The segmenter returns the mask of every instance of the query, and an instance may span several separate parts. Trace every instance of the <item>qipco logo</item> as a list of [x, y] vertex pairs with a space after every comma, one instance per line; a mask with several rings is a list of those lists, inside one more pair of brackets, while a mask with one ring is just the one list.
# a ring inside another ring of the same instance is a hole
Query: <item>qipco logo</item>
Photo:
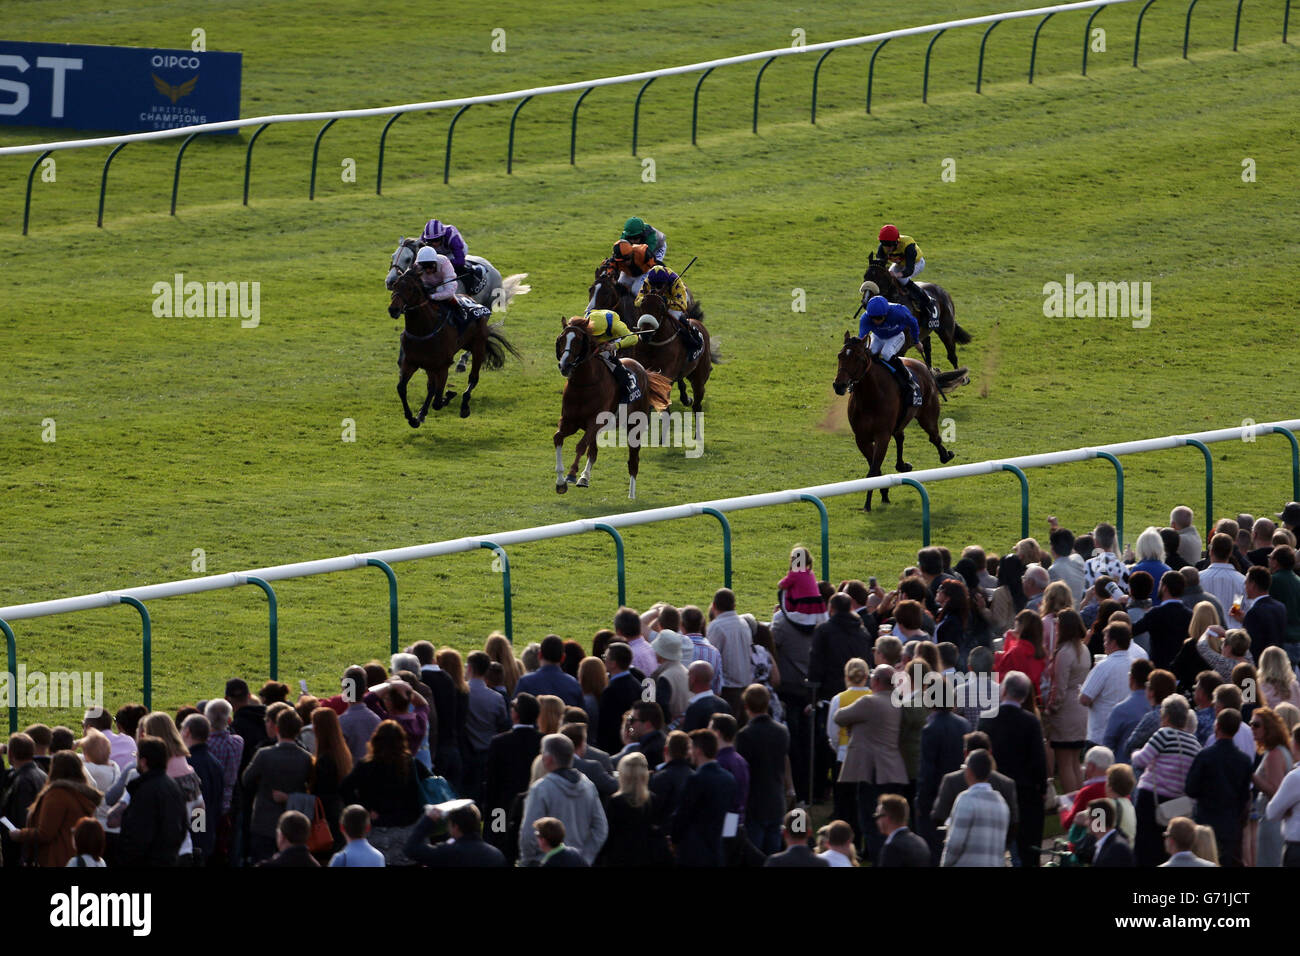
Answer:
[[174, 68], [194, 70], [200, 68], [200, 58], [193, 56], [163, 55], [158, 54], [151, 58], [151, 66], [158, 68]]

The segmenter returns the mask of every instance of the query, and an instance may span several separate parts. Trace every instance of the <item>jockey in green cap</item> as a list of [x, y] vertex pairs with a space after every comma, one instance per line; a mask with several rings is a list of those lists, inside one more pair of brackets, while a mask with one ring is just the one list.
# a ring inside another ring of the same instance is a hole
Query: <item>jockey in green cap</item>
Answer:
[[[661, 263], [666, 261], [667, 242], [663, 234], [638, 217], [631, 217], [626, 222], [620, 238], [635, 245], [645, 245], [651, 259]], [[625, 274], [618, 280], [635, 294], [640, 293], [645, 276], [632, 277]]]

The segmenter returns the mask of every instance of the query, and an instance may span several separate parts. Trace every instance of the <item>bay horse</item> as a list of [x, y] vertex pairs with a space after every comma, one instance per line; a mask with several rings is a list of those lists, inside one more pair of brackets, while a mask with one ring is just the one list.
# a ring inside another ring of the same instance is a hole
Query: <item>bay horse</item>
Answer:
[[[468, 383], [462, 397], [459, 417], [468, 417], [470, 413], [470, 395], [477, 384], [480, 369], [485, 361], [489, 369], [503, 368], [506, 352], [520, 359], [520, 353], [507, 339], [499, 326], [489, 325], [486, 313], [460, 331], [428, 297], [416, 269], [412, 268], [400, 274], [394, 282], [388, 312], [393, 317], [404, 316], [405, 326], [401, 336], [398, 363], [400, 378], [397, 387], [408, 423], [414, 429], [423, 423], [431, 405], [435, 412], [450, 403], [457, 393], [445, 389], [450, 365], [458, 350], [468, 348], [472, 358]], [[428, 381], [428, 391], [418, 416], [412, 414], [407, 398], [407, 383], [418, 369], [425, 369]]]
[[[956, 322], [952, 299], [945, 289], [937, 284], [928, 282], [916, 282], [918, 286], [927, 292], [938, 307], [938, 334], [946, 348], [947, 358], [954, 368], [959, 367], [955, 344], [968, 344], [971, 340], [971, 335]], [[912, 305], [911, 299], [895, 275], [889, 271], [887, 263], [871, 257], [863, 280], [875, 283], [884, 297], [892, 302], [902, 304], [911, 309]], [[929, 316], [917, 316], [922, 340], [917, 344], [923, 355], [927, 366], [932, 366]]]
[[[580, 487], [589, 487], [592, 468], [597, 457], [598, 437], [602, 412], [617, 416], [620, 408], [618, 383], [597, 354], [598, 347], [584, 318], [561, 319], [561, 331], [555, 346], [559, 370], [567, 380], [563, 391], [559, 423], [553, 437], [556, 456], [556, 492], [564, 495], [570, 482]], [[625, 406], [628, 422], [634, 423], [633, 414], [640, 413], [648, 423], [651, 410], [660, 411], [669, 407], [672, 382], [660, 374], [646, 371], [641, 364], [630, 358], [622, 358], [620, 363], [634, 374], [639, 395]], [[641, 442], [630, 423], [627, 438], [628, 452], [629, 498], [634, 500]], [[573, 463], [566, 477], [563, 461], [564, 439], [580, 430], [584, 433], [577, 446]], [[578, 464], [585, 450], [588, 458], [581, 477], [577, 476]], [[649, 429], [641, 429], [643, 436]]]
[[[938, 451], [941, 465], [951, 460], [955, 454], [944, 447], [939, 434], [939, 400], [957, 387], [969, 383], [968, 371], [965, 367], [935, 375], [927, 365], [913, 359], [901, 359], [912, 373], [922, 392], [922, 406], [904, 405], [894, 377], [874, 359], [863, 340], [846, 331], [833, 386], [836, 395], [851, 394], [847, 415], [858, 447], [871, 466], [867, 477], [878, 477], [892, 435], [897, 447], [896, 470], [904, 473], [913, 469], [902, 457], [904, 430], [913, 419], [918, 422]], [[871, 511], [872, 492], [868, 491], [863, 511]], [[882, 503], [889, 503], [888, 490], [881, 488]]]
[[[671, 315], [663, 298], [655, 293], [645, 293], [641, 306], [634, 311], [653, 316], [660, 325], [652, 336], [642, 339], [631, 351], [632, 356], [648, 369], [658, 372], [678, 385], [682, 404], [697, 411], [701, 409], [704, 392], [713, 365], [722, 360], [703, 322], [703, 310], [692, 295], [682, 320], [676, 319]], [[679, 324], [684, 321], [690, 322], [703, 337], [704, 349], [694, 361], [690, 361], [687, 347], [679, 335]], [[687, 397], [686, 380], [690, 381], [692, 395]]]
[[618, 283], [619, 271], [612, 258], [608, 258], [597, 267], [593, 283], [589, 287], [589, 300], [587, 311], [602, 309], [615, 311], [629, 328], [635, 328], [637, 318], [634, 301], [635, 297], [630, 289]]

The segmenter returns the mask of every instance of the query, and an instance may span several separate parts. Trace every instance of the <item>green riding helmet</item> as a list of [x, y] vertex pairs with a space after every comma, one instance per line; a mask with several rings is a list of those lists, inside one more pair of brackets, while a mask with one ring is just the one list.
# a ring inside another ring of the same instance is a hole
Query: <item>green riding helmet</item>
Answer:
[[626, 221], [621, 238], [630, 241], [643, 238], [645, 234], [650, 230], [647, 225], [640, 217], [631, 217]]

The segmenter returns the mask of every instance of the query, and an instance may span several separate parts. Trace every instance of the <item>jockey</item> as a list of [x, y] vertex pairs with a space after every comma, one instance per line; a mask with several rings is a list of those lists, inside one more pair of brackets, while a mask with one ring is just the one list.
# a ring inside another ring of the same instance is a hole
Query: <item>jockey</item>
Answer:
[[416, 257], [416, 265], [422, 283], [432, 301], [459, 312], [464, 319], [464, 313], [456, 294], [456, 277], [450, 261], [445, 257], [440, 255], [429, 245], [420, 249]]
[[908, 334], [915, 342], [920, 340], [919, 328], [915, 316], [905, 306], [890, 303], [883, 296], [877, 295], [868, 300], [865, 313], [860, 322], [859, 336], [865, 339], [870, 332], [868, 349], [892, 375], [899, 386], [905, 401], [910, 397], [916, 405], [911, 376], [900, 358], [894, 359], [906, 347]]
[[889, 270], [896, 278], [923, 315], [928, 318], [932, 309], [930, 297], [912, 281], [924, 271], [925, 261], [915, 240], [909, 236], [901, 235], [896, 226], [887, 223], [879, 232], [879, 244], [876, 254], [877, 259], [890, 261]]
[[635, 298], [635, 305], [640, 308], [647, 293], [656, 294], [663, 298], [668, 312], [678, 322], [682, 337], [686, 340], [689, 360], [694, 361], [703, 349], [703, 336], [685, 317], [685, 313], [690, 303], [690, 295], [684, 283], [678, 274], [662, 265], [655, 265], [645, 274], [646, 288]]
[[[618, 314], [612, 310], [596, 309], [589, 311], [583, 316], [597, 347], [597, 352], [611, 371], [616, 371], [617, 365], [614, 353], [626, 346], [635, 345], [640, 339], [639, 335], [629, 330]], [[659, 323], [652, 317], [644, 314], [638, 322], [638, 330], [643, 332], [656, 330]]]
[[649, 248], [655, 260], [662, 262], [666, 261], [667, 242], [663, 234], [638, 217], [631, 217], [626, 221], [621, 238], [635, 244], [644, 244]]
[[622, 239], [614, 245], [611, 257], [620, 271], [618, 283], [635, 294], [640, 294], [646, 275], [657, 263], [656, 258], [646, 244], [635, 244], [628, 240]]
[[465, 267], [467, 247], [456, 226], [441, 223], [438, 219], [431, 219], [425, 224], [421, 239], [424, 244], [433, 247], [436, 252], [448, 258], [457, 273], [463, 272]]

